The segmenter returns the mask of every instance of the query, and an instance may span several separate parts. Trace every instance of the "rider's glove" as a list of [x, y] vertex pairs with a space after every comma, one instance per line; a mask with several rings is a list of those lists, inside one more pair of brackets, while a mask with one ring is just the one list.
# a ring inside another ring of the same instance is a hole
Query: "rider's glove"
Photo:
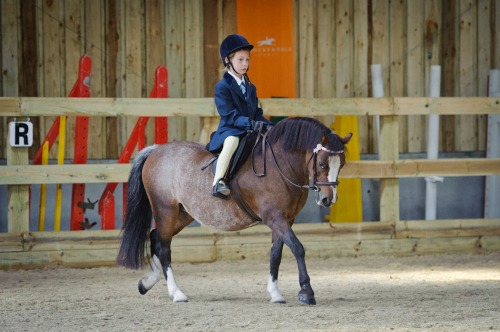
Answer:
[[259, 131], [261, 128], [264, 129], [266, 128], [266, 123], [262, 121], [254, 121], [252, 125], [252, 130], [257, 131]]

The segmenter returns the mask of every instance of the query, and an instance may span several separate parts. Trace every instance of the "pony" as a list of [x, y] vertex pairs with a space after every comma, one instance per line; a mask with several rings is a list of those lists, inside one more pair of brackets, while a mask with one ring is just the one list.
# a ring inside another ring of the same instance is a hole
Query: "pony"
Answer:
[[[171, 264], [171, 243], [174, 236], [195, 220], [203, 225], [226, 231], [238, 231], [262, 223], [271, 228], [272, 242], [270, 253], [270, 270], [267, 287], [271, 303], [286, 303], [278, 287], [278, 274], [284, 243], [289, 247], [297, 262], [300, 288], [298, 301], [311, 305], [317, 304], [305, 263], [305, 249], [291, 228], [295, 218], [306, 202], [308, 190], [315, 190], [317, 204], [328, 208], [338, 200], [337, 190], [339, 172], [345, 164], [346, 146], [352, 136], [352, 132], [343, 138], [314, 118], [296, 117], [280, 121], [264, 134], [260, 131], [259, 142], [255, 144], [251, 154], [238, 170], [230, 183], [231, 193], [227, 201], [210, 195], [213, 175], [210, 167], [205, 167], [213, 156], [202, 144], [186, 141], [180, 141], [146, 147], [137, 154], [128, 179], [126, 212], [121, 234], [121, 242], [116, 264], [133, 269], [139, 269], [148, 261], [152, 269], [151, 274], [138, 282], [139, 293], [144, 294], [160, 280], [162, 274], [166, 278], [169, 295], [174, 302], [185, 302], [189, 299], [177, 286]], [[151, 259], [146, 258], [145, 248], [149, 236], [150, 241]], [[153, 217], [157, 227], [152, 229]]]

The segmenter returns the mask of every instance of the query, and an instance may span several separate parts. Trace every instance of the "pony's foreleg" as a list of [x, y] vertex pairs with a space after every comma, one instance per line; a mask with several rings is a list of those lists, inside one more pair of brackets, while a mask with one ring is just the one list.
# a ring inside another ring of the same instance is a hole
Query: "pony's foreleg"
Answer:
[[286, 302], [284, 298], [278, 288], [278, 277], [279, 267], [281, 262], [282, 256], [283, 243], [282, 239], [277, 236], [276, 232], [273, 232], [273, 241], [271, 250], [270, 255], [270, 273], [267, 286], [267, 290], [271, 298], [270, 303], [278, 303], [282, 304]]
[[299, 275], [299, 282], [301, 289], [298, 294], [298, 300], [306, 304], [315, 305], [316, 303], [313, 290], [310, 284], [310, 278], [307, 272], [305, 261], [305, 250], [303, 246], [294, 233], [290, 227], [283, 232], [283, 241], [291, 250], [296, 259], [298, 267]]

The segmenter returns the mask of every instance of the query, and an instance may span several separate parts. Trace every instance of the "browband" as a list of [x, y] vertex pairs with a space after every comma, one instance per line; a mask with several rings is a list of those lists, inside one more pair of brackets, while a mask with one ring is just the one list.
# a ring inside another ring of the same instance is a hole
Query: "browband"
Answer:
[[317, 144], [316, 148], [314, 150], [313, 148], [313, 153], [317, 153], [321, 150], [325, 151], [331, 154], [340, 154], [344, 152], [344, 150], [337, 151], [333, 151], [326, 148], [320, 144]]

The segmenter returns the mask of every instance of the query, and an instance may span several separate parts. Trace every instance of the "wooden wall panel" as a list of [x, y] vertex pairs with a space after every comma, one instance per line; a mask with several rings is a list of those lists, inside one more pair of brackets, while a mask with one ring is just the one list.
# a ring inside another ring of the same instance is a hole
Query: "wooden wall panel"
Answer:
[[298, 29], [298, 39], [299, 45], [295, 48], [298, 52], [298, 76], [298, 90], [299, 92], [297, 96], [301, 98], [311, 98], [316, 97], [317, 89], [316, 77], [317, 67], [317, 35], [315, 27], [315, 24], [317, 12], [317, 1], [299, 0], [297, 10], [298, 19], [297, 23]]
[[[160, 45], [164, 45], [164, 32], [162, 16], [162, 7], [165, 2], [158, 0], [145, 1], [145, 24], [146, 28], [145, 35], [145, 50], [146, 54], [145, 75], [146, 97], [148, 97], [154, 85], [156, 68], [161, 65], [165, 65], [165, 49]], [[154, 144], [155, 134], [155, 123], [154, 119], [149, 119], [146, 131], [147, 145]]]
[[[165, 46], [166, 62], [169, 73], [169, 96], [178, 98], [183, 97], [185, 92], [183, 78], [184, 59], [185, 53], [183, 46], [183, 41], [184, 29], [183, 22], [184, 2], [167, 1], [165, 5]], [[186, 118], [169, 118], [169, 141], [186, 140], [185, 134]]]
[[[476, 26], [471, 23], [477, 19], [477, 1], [467, 0], [461, 0], [459, 3], [459, 10], [460, 14], [459, 23], [459, 77], [458, 77], [460, 84], [458, 93], [462, 96], [477, 96], [477, 31]], [[455, 118], [455, 149], [459, 150], [470, 151], [475, 150], [477, 146], [478, 128], [478, 117], [467, 115], [460, 115]]]
[[[406, 77], [412, 77], [415, 79], [407, 80], [405, 95], [411, 97], [415, 97], [426, 96], [425, 89], [425, 75], [422, 74], [426, 71], [424, 58], [425, 56], [425, 45], [424, 41], [425, 31], [425, 22], [424, 15], [425, 7], [418, 2], [410, 0], [407, 4], [406, 18], [407, 28], [406, 49], [407, 47], [406, 60]], [[409, 152], [419, 152], [424, 151], [425, 147], [424, 145], [426, 132], [425, 128], [425, 116], [418, 115], [407, 116], [407, 127], [406, 150]]]
[[[19, 92], [20, 96], [28, 96], [33, 97], [39, 95], [38, 90], [39, 76], [39, 58], [37, 29], [40, 15], [36, 0], [27, 0], [21, 2], [20, 6], [20, 50], [21, 54], [19, 66], [20, 76]], [[40, 136], [40, 130], [34, 132], [33, 145], [29, 150], [30, 155], [34, 155], [39, 146], [41, 141]], [[35, 129], [40, 127], [40, 120], [37, 116], [31, 120]], [[3, 149], [0, 154], [5, 156]]]
[[[106, 23], [104, 27], [105, 31], [105, 46], [103, 64], [106, 68], [103, 70], [105, 85], [105, 89], [102, 94], [107, 97], [117, 97], [118, 93], [118, 69], [117, 65], [118, 61], [119, 39], [119, 22], [117, 12], [117, 0], [110, 0], [105, 3], [104, 12]], [[102, 157], [109, 159], [119, 157], [118, 146], [118, 119], [115, 117], [110, 117], [105, 119], [105, 133], [106, 137], [105, 146], [105, 153]]]
[[[390, 78], [389, 82], [388, 91], [389, 95], [394, 96], [405, 96], [405, 68], [404, 64], [406, 61], [407, 49], [405, 43], [407, 39], [407, 33], [406, 14], [407, 10], [406, 1], [400, 0], [402, 1], [391, 1], [389, 4], [389, 24], [390, 30], [389, 45], [389, 57], [390, 65], [389, 74]], [[408, 151], [408, 128], [407, 117], [405, 116], [399, 118], [400, 135], [399, 146], [400, 151]]]
[[[370, 64], [381, 64], [382, 69], [384, 92], [385, 96], [390, 95], [389, 90], [390, 67], [389, 46], [390, 33], [389, 32], [389, 6], [387, 1], [372, 0], [371, 11], [368, 15], [371, 15], [371, 27], [368, 27], [372, 30], [371, 41], [371, 48], [372, 52], [370, 61]], [[378, 153], [378, 142], [375, 128], [372, 132], [372, 138], [370, 147], [370, 151]]]
[[0, 1], [0, 11], [2, 12], [9, 13], [9, 15], [1, 15], [0, 20], [1, 25], [0, 30], [2, 34], [1, 46], [1, 57], [0, 61], [1, 65], [0, 85], [1, 91], [3, 96], [19, 96], [19, 66], [20, 48], [18, 47], [21, 37], [21, 33], [19, 24], [20, 20], [20, 12], [19, 2], [14, 0]]
[[496, 0], [491, 0], [491, 12], [492, 22], [491, 29], [493, 34], [492, 39], [492, 44], [493, 42], [491, 54], [492, 60], [491, 67], [496, 69], [500, 69], [500, 33], [497, 32], [500, 31], [500, 3]]
[[335, 82], [336, 70], [335, 65], [337, 61], [336, 56], [336, 41], [335, 34], [337, 21], [335, 16], [336, 10], [334, 7], [335, 2], [330, 0], [319, 0], [317, 8], [317, 38], [318, 50], [317, 54], [318, 72], [317, 96], [321, 98], [327, 98], [335, 96]]
[[336, 59], [335, 73], [336, 83], [335, 97], [352, 97], [353, 89], [352, 82], [352, 78], [354, 70], [353, 65], [354, 54], [353, 39], [353, 20], [352, 2], [348, 0], [336, 1], [336, 21], [335, 37], [336, 45], [335, 49]]
[[[204, 22], [203, 26], [204, 52], [203, 60], [204, 74], [204, 91], [203, 95], [206, 97], [213, 97], [216, 83], [219, 81], [222, 71], [222, 66], [220, 58], [219, 45], [219, 32], [222, 27], [222, 20], [213, 19], [222, 15], [222, 1], [218, 0], [203, 0], [203, 18]], [[201, 119], [202, 123], [202, 128], [199, 137], [200, 142], [208, 143], [212, 132], [216, 130], [219, 122], [218, 119], [211, 117], [205, 117]]]
[[[91, 97], [106, 97], [106, 80], [105, 59], [106, 37], [105, 33], [106, 21], [104, 1], [96, 0], [86, 0], [83, 8], [84, 16], [84, 41], [82, 44], [82, 49], [79, 54], [74, 54], [77, 61], [82, 54], [86, 54], [90, 56], [92, 60], [91, 93]], [[88, 158], [93, 159], [105, 158], [106, 154], [107, 134], [106, 118], [99, 118], [91, 117], [89, 120], [89, 135]], [[75, 70], [79, 67], [69, 69]]]
[[[169, 72], [169, 97], [200, 97], [213, 95], [213, 87], [221, 74], [218, 57], [218, 46], [225, 36], [236, 31], [236, 0], [159, 1], [93, 0], [30, 0], [22, 1], [2, 0], [0, 16], [2, 35], [0, 46], [2, 71], [0, 90], [3, 95], [48, 96], [62, 97], [68, 94], [76, 78], [78, 58], [85, 52], [93, 59], [92, 96], [113, 97], [147, 97], [152, 87], [156, 65], [165, 64]], [[495, 0], [428, 0], [418, 1], [354, 0], [294, 0], [296, 67], [296, 96], [303, 98], [326, 97], [363, 97], [371, 95], [371, 81], [370, 64], [382, 63], [385, 96], [424, 96], [428, 94], [430, 65], [442, 65], [442, 96], [486, 96], [486, 78], [490, 68], [500, 68], [500, 4]], [[485, 150], [485, 117], [481, 115], [467, 116], [442, 116], [440, 151]], [[135, 124], [132, 118], [93, 118], [90, 125], [89, 158], [117, 158]], [[196, 140], [205, 142], [216, 124], [213, 119], [185, 118], [170, 118], [169, 140]], [[426, 123], [424, 116], [413, 115], [399, 123], [401, 138], [399, 144], [401, 152], [426, 152]], [[377, 153], [372, 117], [359, 117], [361, 153]], [[35, 136], [35, 141], [44, 136], [53, 122], [53, 118], [31, 119], [41, 129]], [[73, 153], [74, 119], [68, 119], [66, 157], [71, 158]], [[6, 119], [1, 120], [0, 158], [5, 158]], [[152, 120], [148, 126], [148, 145], [154, 141]], [[327, 125], [334, 121], [333, 115], [319, 118]]]
[[[491, 57], [492, 53], [492, 36], [493, 32], [491, 28], [493, 26], [491, 13], [492, 11], [492, 2], [483, 0], [478, 2], [476, 21], [477, 21], [477, 41], [478, 45], [477, 72], [477, 96], [488, 96], [488, 81], [489, 71], [493, 68], [492, 64], [493, 64]], [[477, 149], [486, 145], [487, 116], [481, 114], [478, 118], [478, 124]]]
[[[20, 56], [21, 48], [18, 47], [21, 35], [20, 20], [20, 6], [18, 1], [12, 0], [0, 1], [0, 12], [10, 14], [0, 16], [0, 34], [2, 37], [0, 44], [0, 95], [5, 96], [19, 96], [19, 74]], [[7, 142], [8, 119], [3, 117], [0, 121], [0, 158], [2, 155], [1, 151], [5, 150]]]
[[[204, 86], [203, 45], [203, 0], [192, 0], [185, 2], [184, 18], [185, 30], [184, 42], [185, 48], [185, 65], [184, 69], [186, 92], [185, 97], [192, 98], [200, 97], [204, 95]], [[200, 134], [202, 126], [202, 122], [200, 117], [189, 117], [186, 121], [186, 139], [192, 141], [200, 141]]]
[[[145, 97], [145, 81], [143, 77], [144, 46], [145, 42], [144, 37], [144, 10], [143, 1], [121, 1], [123, 19], [122, 24], [122, 29], [124, 38], [123, 60], [122, 64], [123, 68], [122, 85], [122, 90], [123, 96], [132, 97]], [[119, 151], [121, 152], [131, 133], [137, 121], [137, 117], [129, 117], [119, 120], [120, 139], [119, 144]]]
[[[65, 1], [63, 10], [64, 20], [64, 57], [66, 63], [63, 69], [65, 70], [63, 89], [64, 87], [64, 96], [68, 95], [77, 79], [79, 59], [84, 49], [84, 36], [81, 29], [85, 27], [84, 21], [83, 4], [78, 0]], [[69, 142], [74, 142], [75, 136], [75, 121], [76, 117], [68, 117], [66, 123], [66, 129], [65, 134], [66, 138], [65, 149], [65, 158], [73, 159], [74, 154], [74, 145]], [[88, 143], [92, 144], [93, 140]]]
[[[54, 97], [66, 96], [65, 75], [65, 50], [64, 43], [65, 39], [64, 12], [64, 3], [59, 1], [50, 2], [42, 1], [38, 4], [42, 11], [39, 11], [40, 32], [39, 36], [39, 61], [40, 65], [39, 86], [39, 96]], [[46, 136], [56, 117], [44, 117], [40, 119], [40, 130], [42, 139]], [[57, 154], [59, 142], [58, 139], [53, 146], [49, 154], [49, 158], [57, 158]]]
[[[458, 42], [457, 37], [458, 33], [457, 28], [458, 7], [455, 1], [444, 1], [442, 4], [442, 25], [440, 30], [442, 35], [441, 44], [441, 95], [444, 97], [450, 97], [460, 95], [456, 89], [458, 79], [457, 66], [457, 48]], [[449, 115], [440, 117], [440, 151], [453, 151], [455, 142], [455, 115]]]
[[[317, 91], [316, 96], [322, 98], [327, 98], [335, 96], [336, 92], [336, 70], [335, 66], [337, 62], [336, 49], [337, 51], [335, 33], [337, 24], [335, 2], [330, 0], [319, 0], [317, 7], [317, 41], [318, 47], [317, 58], [318, 74], [317, 83]], [[335, 116], [324, 116], [319, 118], [325, 124], [330, 125], [334, 122]]]
[[[353, 97], [365, 97], [369, 96], [369, 73], [370, 69], [369, 62], [369, 40], [368, 33], [369, 15], [368, 2], [364, 0], [355, 0], [353, 4], [353, 36], [354, 40], [353, 77]], [[359, 131], [360, 153], [364, 154], [370, 152], [369, 148], [371, 139], [369, 127], [371, 127], [370, 117], [366, 116], [358, 116], [358, 128], [363, 129]]]

